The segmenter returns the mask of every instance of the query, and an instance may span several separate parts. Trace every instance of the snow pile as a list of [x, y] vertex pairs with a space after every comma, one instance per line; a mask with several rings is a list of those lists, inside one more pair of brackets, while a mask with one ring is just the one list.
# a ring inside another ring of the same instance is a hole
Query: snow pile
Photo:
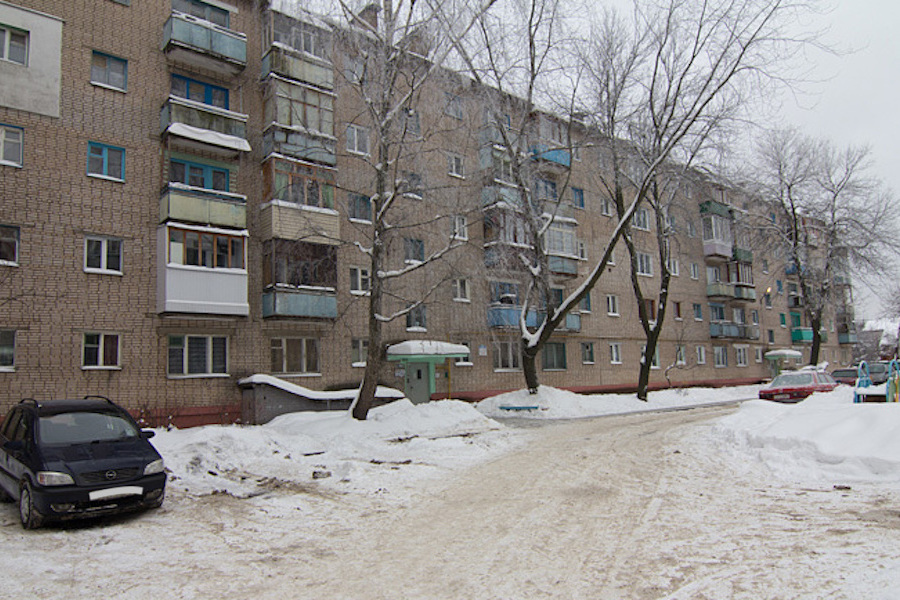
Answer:
[[544, 386], [539, 387], [537, 394], [532, 395], [523, 389], [488, 398], [477, 404], [478, 410], [491, 418], [516, 417], [543, 419], [568, 419], [640, 412], [722, 403], [757, 398], [760, 385], [724, 388], [688, 388], [657, 391], [648, 393], [648, 402], [638, 400], [636, 394], [609, 394], [583, 395]]
[[[507, 446], [510, 438], [503, 426], [479, 413], [471, 405], [458, 401], [445, 401], [416, 405], [404, 399], [371, 410], [366, 421], [356, 421], [347, 411], [301, 412], [283, 415], [263, 426], [210, 426], [168, 431], [158, 430], [153, 442], [164, 457], [171, 474], [169, 483], [191, 494], [227, 493], [240, 497], [258, 496], [273, 487], [307, 483], [312, 479], [329, 479], [327, 483], [365, 491], [380, 489], [392, 481], [406, 484], [417, 477], [428, 477], [441, 471], [467, 465]], [[384, 465], [411, 465], [404, 472], [386, 471]]]
[[775, 474], [784, 479], [803, 482], [871, 482], [900, 484], [900, 403], [853, 403], [853, 388], [841, 385], [834, 392], [814, 394], [799, 404], [782, 404], [758, 400], [744, 403], [737, 412], [719, 420], [711, 431], [722, 449], [738, 458], [753, 458], [763, 463]]

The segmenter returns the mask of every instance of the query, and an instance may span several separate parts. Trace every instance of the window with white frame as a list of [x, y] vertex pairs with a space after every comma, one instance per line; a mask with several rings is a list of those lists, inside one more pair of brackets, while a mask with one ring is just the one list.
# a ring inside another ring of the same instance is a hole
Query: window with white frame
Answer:
[[11, 329], [0, 329], [0, 371], [11, 371], [15, 370], [16, 330]]
[[669, 273], [673, 276], [680, 276], [680, 266], [678, 258], [674, 257], [670, 257], [668, 260]]
[[[473, 366], [472, 359], [471, 350], [469, 350], [468, 356], [464, 357], [458, 357], [453, 359], [454, 365], [461, 366]], [[462, 341], [460, 342], [455, 342], [470, 349], [471, 349], [471, 341]]]
[[644, 276], [653, 276], [653, 264], [652, 257], [650, 254], [643, 252], [636, 252], [637, 270], [637, 274]]
[[728, 366], [728, 356], [727, 347], [723, 346], [714, 346], [714, 366], [717, 368], [724, 368]]
[[[650, 369], [660, 369], [659, 346], [655, 347], [653, 355], [650, 358]], [[644, 345], [641, 351], [642, 361], [646, 359], [646, 345]]]
[[331, 36], [329, 32], [304, 22], [289, 18], [276, 12], [274, 16], [274, 24], [273, 31], [274, 41], [287, 45], [295, 49], [312, 55], [324, 60], [330, 60]]
[[24, 131], [22, 128], [4, 124], [0, 124], [0, 165], [19, 166], [20, 168], [23, 164]]
[[18, 227], [12, 226], [0, 225], [0, 265], [14, 266], [18, 264], [18, 256], [20, 233]]
[[28, 62], [29, 36], [29, 32], [0, 24], [0, 60], [6, 61], [25, 66]]
[[226, 336], [202, 335], [168, 335], [168, 375], [176, 377], [185, 376], [207, 376], [227, 374], [228, 364], [228, 341]]
[[565, 343], [561, 342], [546, 342], [541, 352], [542, 356], [542, 366], [544, 370], [564, 370], [567, 368], [566, 359], [566, 352]]
[[351, 358], [352, 366], [357, 367], [365, 366], [367, 361], [368, 345], [368, 339], [364, 338], [353, 338], [351, 341]]
[[466, 215], [455, 215], [451, 217], [451, 235], [453, 239], [462, 240], [468, 240], [468, 220]]
[[353, 124], [349, 124], [346, 130], [346, 147], [348, 152], [361, 155], [369, 155], [369, 133], [367, 128]]
[[521, 363], [520, 344], [517, 339], [512, 341], [497, 341], [493, 342], [493, 366], [494, 370], [517, 370], [521, 369]]
[[703, 319], [702, 309], [702, 305], [698, 303], [693, 303], [693, 309], [694, 319], [697, 321], [702, 321]]
[[587, 244], [582, 240], [576, 240], [576, 252], [579, 259], [583, 260], [587, 260], [588, 257], [587, 252]]
[[677, 345], [675, 355], [675, 364], [680, 366], [686, 364], [685, 351], [685, 346], [681, 345]]
[[594, 342], [581, 342], [582, 364], [595, 364], [594, 349]]
[[425, 331], [427, 328], [427, 320], [426, 307], [424, 304], [420, 304], [410, 309], [406, 316], [406, 329], [416, 331]]
[[710, 322], [722, 322], [726, 321], [725, 308], [724, 304], [714, 303], [709, 303], [710, 315]]
[[460, 302], [470, 302], [469, 287], [469, 283], [467, 279], [461, 278], [452, 280], [453, 288], [453, 300]]
[[748, 364], [748, 346], [735, 346], [735, 351], [736, 365], [739, 367], [746, 367]]
[[270, 344], [271, 354], [271, 372], [279, 374], [320, 374], [320, 355], [319, 340], [315, 338], [299, 337], [286, 337], [284, 338], [272, 338]]
[[86, 369], [95, 368], [119, 368], [120, 364], [119, 353], [119, 335], [114, 333], [100, 333], [92, 332], [83, 334], [82, 361], [82, 367]]
[[633, 227], [637, 229], [649, 231], [650, 229], [650, 211], [645, 207], [640, 207], [633, 213], [632, 222]]
[[755, 347], [755, 362], [758, 363], [762, 363], [763, 361], [763, 349], [760, 347]]
[[699, 267], [698, 263], [692, 262], [690, 265], [690, 278], [693, 280], [699, 280]]
[[371, 284], [371, 278], [369, 269], [360, 267], [350, 267], [350, 290], [353, 295], [366, 295], [369, 293]]
[[613, 216], [613, 203], [611, 199], [607, 197], [602, 197], [600, 201], [600, 209], [601, 215], [606, 216]]
[[465, 177], [464, 158], [462, 155], [451, 153], [448, 156], [448, 173], [452, 176], [463, 178]]
[[571, 223], [553, 222], [547, 230], [546, 236], [547, 244], [546, 243], [547, 252], [551, 255], [573, 257], [577, 256], [575, 229]]
[[505, 152], [494, 151], [492, 155], [492, 169], [494, 179], [503, 183], [514, 184], [515, 180], [512, 162]]
[[121, 91], [127, 90], [127, 60], [99, 52], [94, 51], [92, 55], [90, 78], [91, 83]]
[[696, 229], [695, 225], [693, 221], [688, 221], [687, 224], [687, 233], [689, 238], [695, 238], [696, 236]]
[[706, 364], [706, 350], [705, 346], [696, 346], [697, 364], [702, 365]]
[[414, 238], [404, 238], [404, 259], [407, 264], [411, 264], [424, 262], [425, 258], [425, 248], [423, 240]]
[[91, 272], [122, 274], [122, 239], [100, 236], [86, 236], [85, 241], [85, 256], [84, 271]]
[[610, 356], [610, 364], [622, 364], [621, 344], [618, 342], [612, 342], [609, 344]]
[[607, 314], [611, 316], [619, 316], [619, 300], [617, 295], [606, 295], [607, 310]]

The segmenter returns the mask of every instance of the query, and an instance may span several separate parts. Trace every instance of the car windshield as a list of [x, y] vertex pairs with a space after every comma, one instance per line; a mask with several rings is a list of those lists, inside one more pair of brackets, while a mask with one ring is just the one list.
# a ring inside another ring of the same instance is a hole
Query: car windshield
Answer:
[[840, 370], [835, 370], [832, 374], [833, 377], [857, 377], [857, 369], [842, 369]]
[[868, 364], [869, 373], [883, 373], [887, 372], [888, 365], [878, 363]]
[[777, 376], [771, 383], [770, 387], [774, 388], [783, 387], [792, 387], [796, 386], [809, 385], [813, 383], [813, 377], [812, 373], [787, 373]]
[[38, 433], [41, 443], [49, 445], [86, 443], [118, 440], [138, 437], [141, 433], [132, 423], [118, 414], [105, 412], [71, 412], [41, 417], [39, 421]]

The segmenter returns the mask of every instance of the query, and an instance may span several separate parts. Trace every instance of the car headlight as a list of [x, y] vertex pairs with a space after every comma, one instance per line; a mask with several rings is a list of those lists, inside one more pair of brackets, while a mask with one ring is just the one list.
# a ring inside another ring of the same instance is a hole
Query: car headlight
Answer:
[[45, 486], [51, 486], [74, 485], [74, 480], [69, 474], [58, 472], [43, 471], [36, 474], [38, 484]]
[[150, 475], [163, 472], [165, 468], [163, 459], [158, 459], [146, 465], [144, 469], [144, 475]]

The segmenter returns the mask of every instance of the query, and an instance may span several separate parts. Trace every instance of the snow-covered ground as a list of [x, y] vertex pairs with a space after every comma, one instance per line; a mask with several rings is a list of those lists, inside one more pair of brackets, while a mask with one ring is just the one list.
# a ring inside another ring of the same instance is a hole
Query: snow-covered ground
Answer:
[[[740, 408], [710, 425], [689, 430], [736, 470], [763, 469], [783, 481], [806, 485], [874, 486], [891, 494], [900, 489], [900, 404], [852, 404], [852, 389], [846, 386], [793, 405], [755, 400], [760, 385], [718, 389], [688, 389], [651, 392], [648, 403], [639, 401], [633, 394], [584, 396], [544, 387], [534, 397], [521, 391], [489, 398], [476, 405], [451, 400], [415, 405], [404, 399], [372, 410], [366, 422], [354, 421], [346, 412], [286, 414], [263, 426], [212, 426], [180, 430], [158, 430], [152, 441], [161, 452], [170, 471], [169, 497], [162, 511], [125, 521], [109, 535], [100, 527], [50, 528], [36, 532], [19, 531], [14, 506], [0, 504], [0, 543], [4, 548], [5, 571], [18, 574], [8, 582], [10, 594], [39, 590], [43, 598], [66, 598], [76, 578], [76, 566], [69, 572], [70, 553], [90, 549], [92, 564], [81, 576], [94, 571], [97, 578], [107, 577], [116, 564], [129, 564], [126, 557], [134, 553], [132, 568], [138, 572], [142, 561], [191, 572], [182, 563], [194, 551], [223, 557], [228, 550], [197, 538], [183, 547], [162, 540], [141, 545], [151, 529], [172, 526], [167, 522], [182, 519], [170, 536], [191, 536], [191, 518], [210, 508], [209, 500], [221, 496], [238, 499], [257, 514], [246, 527], [279, 540], [294, 528], [301, 529], [306, 548], [347, 530], [345, 510], [371, 515], [410, 503], [429, 482], [522, 448], [536, 429], [510, 426], [505, 417], [541, 420], [571, 419], [742, 401]], [[876, 590], [900, 590], [900, 571], [881, 571]], [[226, 537], [223, 544], [246, 549], [250, 541]], [[207, 532], [213, 520], [229, 521], [217, 512], [215, 517], [194, 526]], [[183, 592], [182, 598], [204, 597], [200, 586]], [[791, 589], [773, 590], [773, 597], [791, 597]], [[45, 571], [52, 574], [56, 568], [61, 574], [34, 581]], [[143, 598], [137, 587], [135, 593], [121, 597]], [[849, 594], [849, 598], [873, 597]]]

